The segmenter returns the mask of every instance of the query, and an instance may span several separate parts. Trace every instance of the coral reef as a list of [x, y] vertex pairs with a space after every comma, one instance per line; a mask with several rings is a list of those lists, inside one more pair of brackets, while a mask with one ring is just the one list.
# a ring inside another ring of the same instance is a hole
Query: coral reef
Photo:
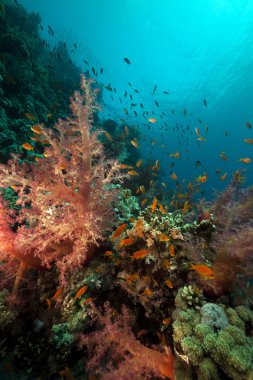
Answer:
[[248, 379], [252, 377], [253, 373], [253, 342], [251, 334], [253, 326], [253, 312], [242, 306], [235, 309], [224, 305], [219, 305], [210, 303], [206, 303], [199, 309], [190, 308], [179, 311], [176, 321], [173, 324], [173, 337], [177, 354], [181, 364], [178, 370], [181, 377], [182, 375], [185, 361], [192, 369], [192, 375], [185, 373], [185, 378], [189, 379], [193, 379], [197, 378], [202, 380], [209, 379], [223, 379], [225, 374], [232, 379]]

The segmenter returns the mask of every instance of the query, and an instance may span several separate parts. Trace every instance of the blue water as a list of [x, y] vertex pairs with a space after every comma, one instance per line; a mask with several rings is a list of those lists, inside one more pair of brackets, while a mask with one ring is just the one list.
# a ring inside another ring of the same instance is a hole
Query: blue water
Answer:
[[[93, 66], [98, 72], [103, 67], [103, 74], [98, 76], [98, 81], [116, 88], [117, 94], [103, 90], [103, 112], [101, 118], [111, 117], [120, 123], [120, 119], [124, 119], [124, 123], [137, 126], [144, 134], [140, 146], [144, 159], [152, 158], [160, 160], [165, 182], [172, 184], [170, 162], [175, 161], [174, 171], [177, 175], [180, 183], [184, 178], [188, 181], [206, 173], [208, 177], [207, 182], [201, 185], [208, 198], [214, 188], [222, 189], [226, 187], [237, 169], [247, 168], [245, 185], [251, 185], [253, 177], [253, 163], [247, 164], [238, 163], [239, 158], [252, 157], [253, 146], [244, 142], [244, 138], [253, 138], [253, 130], [246, 127], [245, 122], [253, 123], [253, 104], [252, 100], [253, 86], [253, 0], [91, 0], [23, 0], [19, 2], [29, 10], [40, 13], [44, 29], [40, 34], [53, 46], [60, 40], [66, 41], [72, 60], [85, 71]], [[167, 154], [181, 152], [181, 159], [170, 159]], [[196, 126], [206, 141], [197, 142]], [[230, 160], [223, 161], [219, 155], [222, 150]], [[158, 121], [150, 126], [147, 119], [152, 116]], [[48, 24], [52, 27], [55, 33], [53, 37], [48, 34]], [[145, 111], [149, 111], [149, 116], [142, 117], [141, 102]], [[196, 170], [194, 163], [199, 159], [202, 165]], [[223, 182], [219, 177], [227, 172], [227, 179]], [[155, 137], [159, 142], [152, 147], [151, 142]], [[131, 110], [130, 103], [138, 103], [136, 107]], [[124, 62], [124, 56], [131, 61], [130, 65]], [[214, 174], [217, 168], [221, 169], [220, 175]], [[152, 94], [155, 84], [157, 88], [154, 95]], [[129, 112], [128, 117], [124, 111], [125, 107]], [[203, 98], [208, 102], [204, 108]], [[84, 59], [89, 62], [89, 67], [84, 63]], [[204, 132], [208, 124], [208, 134]], [[162, 92], [168, 90], [169, 96]], [[182, 110], [186, 108], [186, 117]], [[172, 130], [178, 123], [178, 129]], [[134, 109], [137, 113], [137, 117], [133, 114]], [[131, 92], [133, 100], [128, 97]], [[133, 91], [138, 88], [139, 94]], [[124, 97], [125, 90], [129, 94]], [[159, 107], [153, 102], [158, 101]], [[185, 128], [189, 125], [189, 131]]]

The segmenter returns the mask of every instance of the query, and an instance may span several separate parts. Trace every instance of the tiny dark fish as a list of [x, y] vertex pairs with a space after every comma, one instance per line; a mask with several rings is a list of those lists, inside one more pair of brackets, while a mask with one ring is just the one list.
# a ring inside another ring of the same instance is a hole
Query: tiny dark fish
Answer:
[[50, 25], [48, 25], [48, 31], [51, 36], [54, 36], [54, 32]]
[[106, 89], [111, 92], [113, 91], [112, 87], [110, 87], [110, 83], [108, 86], [105, 86], [105, 90]]
[[202, 123], [202, 122], [199, 118], [198, 121], [201, 125]]
[[103, 68], [101, 68], [100, 71], [101, 74], [103, 74]]
[[207, 107], [207, 102], [205, 98], [203, 101], [205, 107]]
[[76, 51], [77, 47], [76, 43], [74, 43], [74, 44], [74, 48]]
[[137, 118], [137, 113], [134, 109], [134, 113]]
[[186, 116], [187, 112], [186, 108], [184, 108], [183, 111], [184, 116]]
[[132, 95], [130, 93], [130, 98], [132, 101]]
[[94, 67], [92, 67], [92, 71], [95, 76], [96, 73]]
[[153, 90], [152, 95], [154, 95], [157, 88], [157, 85], [155, 85]]
[[124, 96], [127, 97], [127, 91], [125, 91]]
[[139, 93], [139, 91], [137, 89], [133, 90], [137, 93]]
[[175, 113], [173, 109], [171, 111], [174, 116], [174, 112]]
[[251, 129], [252, 127], [250, 123], [248, 122], [245, 123], [245, 124], [248, 129]]
[[155, 103], [157, 107], [159, 107], [159, 103], [156, 101], [153, 102]]
[[169, 92], [165, 91], [163, 91], [164, 94], [169, 95]]
[[143, 105], [144, 104], [140, 103], [140, 106], [143, 110]]
[[126, 64], [131, 64], [131, 62], [128, 58], [124, 58], [124, 62], [128, 63]]
[[129, 82], [128, 83], [128, 84], [131, 88], [131, 83]]
[[88, 65], [90, 64], [85, 60], [83, 60], [84, 63]]
[[43, 27], [40, 23], [40, 28], [43, 32]]

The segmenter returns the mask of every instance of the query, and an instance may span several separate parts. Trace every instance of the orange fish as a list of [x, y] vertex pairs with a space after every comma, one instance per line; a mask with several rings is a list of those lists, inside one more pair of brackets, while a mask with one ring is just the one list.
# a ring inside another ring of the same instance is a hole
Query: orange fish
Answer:
[[182, 212], [185, 213], [187, 212], [190, 207], [188, 203], [188, 202], [187, 200], [184, 204], [183, 209], [182, 207]]
[[173, 172], [170, 177], [174, 180], [177, 180], [178, 176], [177, 178], [177, 175]]
[[108, 251], [110, 250], [106, 251], [104, 255], [106, 256], [110, 256], [113, 255], [113, 251]]
[[220, 179], [223, 181], [226, 179], [227, 175], [227, 173], [224, 173], [221, 177], [220, 175]]
[[160, 202], [159, 206], [159, 210], [164, 214], [166, 214], [167, 213], [162, 204]]
[[155, 123], [157, 120], [154, 118], [150, 118], [147, 120], [151, 123]]
[[25, 144], [22, 144], [22, 147], [27, 150], [30, 151], [34, 150], [34, 148], [31, 144], [27, 143], [23, 143]]
[[230, 159], [226, 156], [224, 151], [221, 151], [220, 154], [220, 158], [224, 160], [228, 160]]
[[82, 305], [85, 305], [89, 303], [94, 301], [96, 299], [94, 298], [88, 297], [90, 298], [85, 299], [82, 303]]
[[119, 244], [120, 247], [127, 246], [133, 244], [135, 241], [135, 239], [129, 238], [125, 238], [127, 239], [123, 239]]
[[203, 176], [199, 176], [197, 179], [197, 181], [201, 183], [205, 183], [207, 179], [207, 175], [204, 174]]
[[126, 276], [126, 281], [130, 283], [133, 281], [135, 281], [139, 279], [139, 275], [137, 274], [134, 274]]
[[46, 298], [47, 306], [48, 306], [48, 310], [52, 309], [51, 308], [51, 303], [50, 299]]
[[207, 140], [203, 137], [198, 137], [197, 140], [200, 141], [205, 141]]
[[129, 165], [123, 164], [118, 164], [118, 168], [121, 169], [131, 169], [134, 167]]
[[78, 299], [80, 297], [87, 291], [88, 287], [86, 284], [85, 286], [84, 286], [77, 291], [75, 295], [74, 300]]
[[249, 138], [245, 139], [244, 138], [244, 142], [251, 144], [253, 144], [253, 139]]
[[122, 234], [126, 229], [128, 225], [125, 223], [121, 225], [114, 231], [114, 232], [111, 238], [113, 240]]
[[136, 167], [140, 167], [140, 166], [143, 162], [143, 160], [141, 159], [136, 163]]
[[195, 128], [195, 131], [198, 137], [199, 135], [199, 138], [201, 134], [200, 133], [199, 128]]
[[105, 132], [105, 134], [108, 140], [112, 142], [113, 139], [112, 139], [111, 135], [107, 132]]
[[131, 140], [131, 144], [135, 147], [138, 148], [138, 142], [135, 140]]
[[169, 250], [170, 256], [174, 257], [175, 255], [174, 245], [172, 243], [169, 248]]
[[25, 116], [29, 119], [33, 121], [36, 121], [37, 119], [38, 118], [33, 115], [34, 114], [29, 113], [25, 113]]
[[139, 250], [135, 252], [134, 252], [132, 256], [129, 256], [133, 259], [137, 259], [136, 260], [145, 258], [150, 252], [148, 251], [150, 250], [141, 249], [143, 250]]
[[39, 134], [43, 133], [43, 129], [41, 128], [40, 124], [37, 124], [33, 126], [32, 125], [31, 129], [34, 133]]
[[128, 111], [125, 107], [124, 110], [124, 111], [126, 115], [128, 115]]
[[139, 188], [139, 189], [143, 195], [145, 192], [145, 188], [142, 184]]
[[125, 131], [127, 135], [129, 134], [129, 130], [128, 126], [125, 126]]
[[143, 293], [141, 294], [149, 296], [153, 294], [153, 291], [150, 289], [145, 289]]
[[171, 290], [173, 287], [173, 285], [170, 279], [166, 279], [165, 282], [165, 283]]
[[58, 297], [62, 294], [63, 288], [59, 288], [51, 299], [54, 300], [56, 300], [58, 298], [60, 298]]
[[152, 207], [152, 212], [154, 212], [156, 208], [157, 204], [157, 198], [155, 197], [152, 204], [151, 209]]
[[248, 164], [251, 163], [252, 159], [251, 161], [251, 158], [240, 158], [239, 161], [240, 162]]
[[131, 170], [127, 172], [127, 174], [132, 175], [139, 175], [139, 173], [134, 170]]
[[172, 319], [171, 317], [166, 317], [168, 318], [163, 319], [163, 322], [162, 320], [163, 325], [168, 326], [170, 323]]
[[171, 265], [169, 260], [168, 259], [164, 259], [163, 263], [164, 267], [168, 270], [170, 268], [170, 264]]
[[209, 267], [206, 265], [201, 264], [197, 265], [192, 265], [190, 269], [195, 271], [202, 276], [207, 278], [210, 279], [214, 279], [215, 275], [213, 270]]
[[39, 162], [41, 159], [41, 157], [37, 156], [35, 157], [35, 161]]
[[170, 237], [164, 234], [160, 234], [162, 235], [159, 235], [159, 240], [163, 242], [168, 242], [170, 239]]
[[148, 199], [146, 198], [141, 201], [141, 206], [144, 206], [147, 202]]

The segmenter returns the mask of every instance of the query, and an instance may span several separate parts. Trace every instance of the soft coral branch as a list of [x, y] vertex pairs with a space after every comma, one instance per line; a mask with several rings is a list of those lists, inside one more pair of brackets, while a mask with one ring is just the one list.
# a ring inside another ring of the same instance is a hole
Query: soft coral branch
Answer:
[[18, 258], [21, 263], [21, 259], [28, 255], [40, 261], [41, 265], [50, 268], [52, 263], [56, 263], [60, 271], [62, 282], [66, 273], [73, 265], [77, 266], [85, 263], [88, 259], [93, 246], [103, 238], [103, 234], [111, 228], [113, 217], [110, 202], [117, 198], [117, 190], [110, 185], [123, 180], [116, 162], [106, 160], [103, 153], [103, 147], [97, 138], [99, 131], [92, 131], [93, 112], [99, 109], [96, 103], [96, 90], [92, 89], [91, 82], [81, 76], [81, 92], [76, 91], [71, 101], [72, 116], [64, 120], [60, 119], [54, 127], [54, 131], [47, 129], [42, 125], [38, 125], [41, 132], [39, 137], [46, 145], [44, 154], [45, 158], [33, 164], [20, 164], [18, 157], [14, 157], [8, 164], [0, 166], [0, 187], [14, 186], [19, 196], [18, 202], [22, 207], [15, 219], [19, 226], [13, 237], [13, 248], [15, 254], [8, 252], [13, 257]]

